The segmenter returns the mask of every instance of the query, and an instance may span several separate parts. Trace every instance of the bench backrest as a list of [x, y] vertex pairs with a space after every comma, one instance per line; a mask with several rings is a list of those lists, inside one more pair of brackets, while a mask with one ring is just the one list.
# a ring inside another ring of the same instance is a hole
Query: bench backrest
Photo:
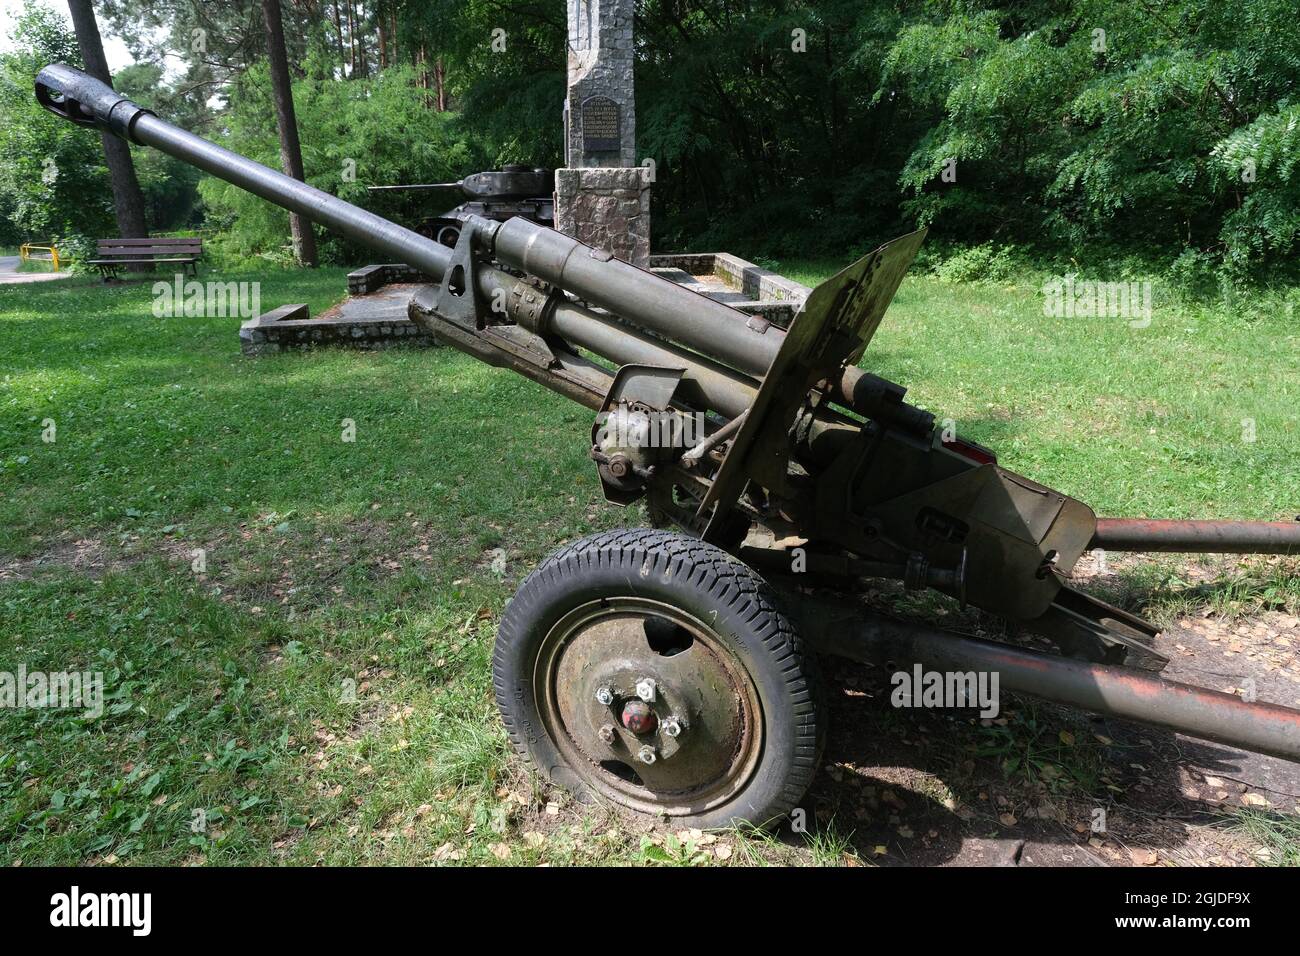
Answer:
[[99, 258], [121, 257], [126, 258], [140, 258], [156, 256], [168, 257], [175, 256], [200, 256], [202, 252], [202, 238], [117, 238], [97, 240], [97, 253]]

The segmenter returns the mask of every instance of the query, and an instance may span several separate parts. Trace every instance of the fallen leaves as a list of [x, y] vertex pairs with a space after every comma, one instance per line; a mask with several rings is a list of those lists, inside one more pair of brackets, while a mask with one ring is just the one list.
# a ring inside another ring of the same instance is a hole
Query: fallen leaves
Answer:
[[1154, 850], [1145, 848], [1131, 847], [1128, 851], [1130, 858], [1136, 866], [1154, 866], [1159, 861], [1158, 853]]
[[457, 848], [451, 843], [447, 842], [442, 845], [435, 850], [433, 856], [434, 860], [440, 862], [457, 861], [462, 860], [466, 857], [464, 851]]

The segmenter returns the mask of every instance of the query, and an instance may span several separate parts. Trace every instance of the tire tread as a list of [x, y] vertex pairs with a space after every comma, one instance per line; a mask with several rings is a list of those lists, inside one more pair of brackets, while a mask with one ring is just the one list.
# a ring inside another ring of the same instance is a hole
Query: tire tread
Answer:
[[504, 677], [507, 649], [533, 614], [538, 601], [559, 586], [566, 571], [621, 566], [639, 567], [652, 561], [650, 572], [688, 573], [687, 580], [748, 626], [783, 679], [784, 691], [796, 717], [794, 756], [777, 804], [763, 810], [771, 819], [787, 815], [800, 802], [814, 776], [818, 754], [818, 724], [813, 685], [815, 664], [797, 631], [780, 609], [775, 593], [755, 571], [718, 547], [674, 531], [659, 529], [618, 529], [588, 536], [560, 547], [525, 578], [504, 612], [493, 655], [493, 681], [495, 695], [512, 748], [531, 766], [532, 760], [512, 710]]

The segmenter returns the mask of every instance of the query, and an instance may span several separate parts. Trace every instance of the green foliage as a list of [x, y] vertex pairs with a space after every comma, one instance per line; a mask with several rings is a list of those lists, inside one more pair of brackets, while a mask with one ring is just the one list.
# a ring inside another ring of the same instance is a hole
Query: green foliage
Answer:
[[[308, 183], [362, 207], [380, 204], [367, 191], [366, 186], [415, 181], [458, 180], [473, 163], [472, 147], [457, 130], [454, 115], [425, 108], [412, 98], [413, 75], [409, 68], [392, 68], [373, 78], [344, 83], [312, 77], [294, 84], [295, 109], [303, 136], [303, 160]], [[209, 222], [222, 230], [213, 247], [214, 254], [237, 258], [258, 255], [283, 256], [289, 248], [288, 213], [225, 182], [208, 177], [198, 187], [208, 210]], [[279, 146], [275, 125], [266, 118], [274, 115], [268, 70], [262, 64], [244, 74], [232, 89], [222, 145], [264, 164], [279, 168]], [[350, 261], [363, 253], [332, 234], [320, 232], [321, 250], [324, 261]], [[455, 206], [459, 199], [440, 196], [437, 201]]]
[[[1282, 0], [1249, 0], [1232, 6], [1201, 0], [1133, 4], [1114, 0], [1078, 0], [1068, 5], [1034, 3], [1010, 8], [984, 3], [937, 6], [901, 32], [884, 62], [884, 82], [875, 103], [897, 94], [911, 111], [942, 111], [923, 126], [900, 177], [906, 211], [952, 238], [1003, 237], [1053, 246], [1091, 261], [1103, 261], [1098, 244], [1123, 243], [1172, 264], [1168, 275], [1200, 285], [1293, 273], [1287, 261], [1300, 235], [1300, 196], [1295, 175], [1298, 113], [1290, 100], [1300, 76], [1300, 31], [1293, 5]], [[955, 181], [945, 182], [939, 172], [955, 164]]]
[[111, 228], [106, 232], [90, 235], [74, 232], [67, 233], [53, 237], [53, 241], [59, 252], [61, 270], [79, 274], [97, 274], [94, 266], [85, 265], [86, 261], [96, 257], [97, 247], [97, 238], [107, 238], [116, 231]]
[[1263, 865], [1293, 867], [1300, 866], [1300, 819], [1294, 815], [1273, 811], [1263, 811], [1247, 808], [1238, 812], [1232, 829], [1254, 842], [1262, 845], [1262, 849], [1255, 854]]
[[[198, 169], [154, 149], [132, 149], [132, 158], [146, 203], [146, 220], [154, 233], [198, 224], [202, 214], [197, 187], [202, 174]], [[114, 77], [115, 88], [130, 99], [153, 110], [171, 122], [190, 128], [198, 125], [192, 101], [178, 96], [164, 80], [162, 68], [151, 64], [135, 64], [124, 69]]]
[[638, 152], [656, 162], [653, 220], [658, 248], [729, 248], [753, 256], [777, 256], [862, 248], [904, 227], [899, 216], [896, 179], [910, 143], [909, 118], [899, 116], [891, 102], [873, 108], [869, 99], [879, 80], [879, 65], [906, 16], [890, 5], [865, 5], [847, 0], [795, 5], [771, 0], [741, 5], [651, 0], [638, 8]]
[[13, 242], [41, 241], [81, 230], [107, 236], [112, 231], [114, 220], [111, 194], [99, 138], [40, 109], [32, 95], [32, 79], [41, 66], [54, 61], [81, 65], [74, 37], [61, 19], [48, 8], [31, 5], [19, 20], [15, 35], [16, 51], [0, 56], [0, 155], [6, 159], [0, 165], [0, 218], [10, 222]]
[[[445, 70], [448, 95], [453, 109], [459, 114], [461, 134], [476, 148], [475, 161], [486, 167], [510, 163], [551, 166], [563, 166], [562, 107], [565, 91], [566, 49], [566, 5], [548, 0], [508, 0], [504, 3], [470, 0], [408, 0], [397, 5], [400, 38], [412, 49], [426, 51], [428, 60], [441, 59]], [[410, 109], [430, 108], [430, 95], [409, 94]], [[491, 43], [496, 30], [504, 49]], [[460, 174], [476, 171], [462, 167]]]
[[[15, 52], [0, 55], [0, 154], [7, 158], [0, 166], [0, 241], [14, 243], [60, 239], [61, 249], [85, 246], [78, 237], [106, 238], [117, 234], [112, 195], [100, 137], [46, 113], [36, 104], [31, 88], [38, 69], [54, 61], [82, 66], [77, 43], [67, 23], [49, 8], [32, 2], [19, 20], [15, 35]], [[200, 171], [153, 150], [132, 148], [132, 158], [146, 201], [146, 219], [152, 229], [161, 230], [196, 223], [199, 216], [196, 187]], [[171, 120], [185, 121], [165, 107], [169, 91], [157, 66], [140, 65], [127, 68], [114, 81], [120, 91]]]
[[1300, 239], [1300, 173], [1297, 169], [1297, 159], [1300, 155], [1300, 106], [1288, 105], [1277, 111], [1261, 116], [1248, 126], [1239, 128], [1215, 145], [1212, 154], [1218, 165], [1214, 168], [1220, 188], [1237, 189], [1237, 179], [1249, 171], [1252, 180], [1239, 205], [1225, 216], [1220, 236], [1225, 250], [1226, 265], [1233, 274], [1247, 274], [1258, 264], [1293, 254]]
[[939, 263], [933, 273], [942, 280], [952, 282], [1001, 282], [1011, 278], [1016, 271], [1013, 250], [1006, 246], [996, 246], [991, 242], [963, 249]]
[[[728, 248], [755, 258], [861, 251], [920, 223], [941, 243], [1025, 247], [1030, 254], [1082, 269], [1132, 256], [1187, 290], [1213, 292], [1251, 282], [1294, 282], [1300, 234], [1300, 105], [1300, 23], [1289, 0], [1026, 0], [912, 0], [886, 5], [844, 0], [719, 4], [712, 0], [642, 0], [636, 12], [638, 156], [654, 161], [653, 221], [657, 249]], [[453, 205], [454, 196], [369, 197], [363, 185], [458, 178], [508, 161], [559, 167], [564, 162], [561, 119], [566, 55], [564, 6], [551, 0], [394, 0], [361, 12], [354, 28], [283, 5], [307, 175], [318, 186], [408, 223]], [[104, 0], [101, 11], [141, 59], [117, 78], [120, 86], [163, 115], [277, 168], [280, 160], [265, 68], [259, 5], [238, 0]], [[107, 191], [91, 137], [40, 118], [29, 101], [29, 73], [69, 38], [49, 36], [7, 59], [1, 142], [15, 160], [0, 194], [1, 242], [35, 229], [58, 233], [107, 214]], [[214, 181], [203, 186], [217, 254], [287, 261], [287, 216]], [[148, 151], [134, 151], [156, 226], [195, 224], [194, 171]], [[33, 165], [58, 152], [71, 170], [56, 203], [34, 184]], [[173, 89], [161, 81], [162, 46], [184, 67]], [[354, 62], [345, 35], [368, 44], [368, 65]], [[337, 262], [359, 252], [332, 238], [325, 252]], [[378, 71], [377, 30], [383, 25], [388, 68]], [[950, 268], [976, 270], [985, 249]], [[193, 49], [194, 30], [205, 30], [206, 52]], [[356, 160], [356, 180], [342, 175], [346, 160]]]

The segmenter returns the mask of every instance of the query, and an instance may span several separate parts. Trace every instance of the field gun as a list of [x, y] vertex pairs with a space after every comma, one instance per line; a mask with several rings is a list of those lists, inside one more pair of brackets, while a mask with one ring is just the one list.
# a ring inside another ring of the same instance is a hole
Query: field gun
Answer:
[[[453, 247], [438, 243], [170, 125], [77, 69], [52, 64], [36, 78], [37, 100], [60, 117], [160, 150], [415, 268], [438, 281], [415, 292], [409, 315], [442, 341], [486, 362], [508, 368], [597, 412], [588, 445], [606, 499], [621, 506], [644, 501], [652, 527], [600, 533], [560, 547], [525, 579], [503, 613], [492, 660], [495, 695], [514, 748], [551, 780], [577, 793], [694, 826], [777, 822], [797, 804], [813, 776], [826, 724], [810, 649], [936, 668], [950, 674], [998, 673], [1001, 687], [1292, 760], [1300, 760], [1300, 711], [1163, 679], [1154, 626], [1069, 585], [1071, 571], [1087, 549], [1275, 553], [1300, 553], [1300, 522], [1098, 520], [1087, 504], [1001, 467], [993, 451], [939, 428], [932, 414], [907, 402], [904, 387], [857, 368], [924, 236], [921, 230], [886, 243], [815, 288], [786, 331], [528, 220], [465, 216]], [[854, 599], [863, 582], [880, 578], [941, 592], [1052, 640], [1058, 654], [965, 637], [880, 615]]]

